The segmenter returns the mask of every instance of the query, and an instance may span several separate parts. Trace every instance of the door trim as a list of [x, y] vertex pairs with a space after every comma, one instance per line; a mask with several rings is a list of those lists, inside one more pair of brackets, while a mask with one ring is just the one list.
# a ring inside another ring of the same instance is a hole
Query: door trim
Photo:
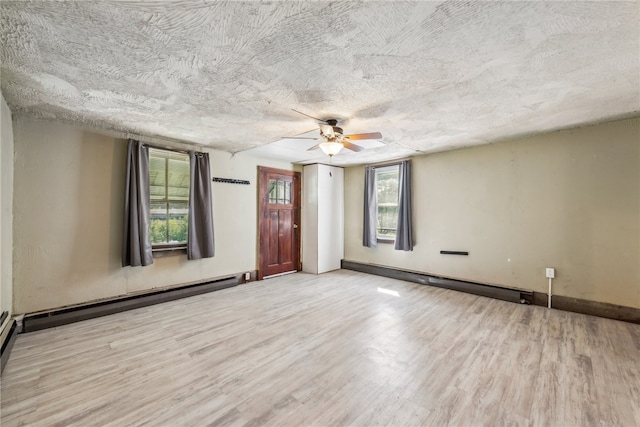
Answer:
[[271, 173], [289, 176], [293, 177], [293, 199], [294, 211], [293, 222], [299, 226], [293, 229], [295, 245], [297, 249], [294, 254], [294, 270], [301, 271], [301, 194], [301, 172], [297, 172], [292, 170], [286, 170], [262, 166], [258, 166], [258, 269], [258, 280], [263, 280], [264, 276], [265, 268], [264, 264], [266, 260], [264, 259], [262, 247], [264, 240], [263, 232], [264, 212], [267, 208], [268, 202], [267, 180], [265, 178], [267, 174]]

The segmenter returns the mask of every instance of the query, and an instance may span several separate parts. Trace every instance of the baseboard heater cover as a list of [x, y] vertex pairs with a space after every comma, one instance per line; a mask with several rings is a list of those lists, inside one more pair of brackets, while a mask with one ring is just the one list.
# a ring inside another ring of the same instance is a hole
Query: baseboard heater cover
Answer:
[[31, 332], [116, 313], [170, 301], [237, 286], [240, 282], [240, 277], [232, 277], [174, 288], [162, 289], [143, 294], [109, 300], [73, 307], [34, 314], [24, 316], [22, 332]]
[[0, 352], [0, 375], [2, 371], [3, 371], [8, 360], [16, 338], [17, 334], [17, 324], [15, 320], [11, 320], [9, 328], [10, 328], [9, 332], [6, 338], [2, 344]]
[[[503, 300], [547, 307], [547, 294], [511, 288], [504, 288], [496, 286], [432, 276], [431, 275], [352, 261], [342, 260], [342, 268], [386, 277], [440, 287]], [[640, 309], [636, 308], [568, 297], [557, 295], [553, 295], [553, 309], [561, 310], [617, 320], [636, 324], [640, 324]]]
[[518, 303], [533, 303], [533, 292], [519, 289], [502, 287], [472, 282], [434, 276], [427, 274], [397, 269], [383, 266], [361, 263], [352, 261], [342, 260], [342, 268], [391, 278], [444, 288], [487, 297]]

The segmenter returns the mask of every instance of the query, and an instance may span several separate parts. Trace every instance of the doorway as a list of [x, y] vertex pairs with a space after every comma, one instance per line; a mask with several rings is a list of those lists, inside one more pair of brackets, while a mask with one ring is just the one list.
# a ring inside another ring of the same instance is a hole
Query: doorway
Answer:
[[301, 270], [300, 259], [300, 248], [301, 180], [301, 173], [297, 172], [264, 167], [259, 167], [259, 183], [258, 187], [259, 195], [258, 215], [259, 241], [259, 262], [258, 279], [261, 280], [266, 277]]

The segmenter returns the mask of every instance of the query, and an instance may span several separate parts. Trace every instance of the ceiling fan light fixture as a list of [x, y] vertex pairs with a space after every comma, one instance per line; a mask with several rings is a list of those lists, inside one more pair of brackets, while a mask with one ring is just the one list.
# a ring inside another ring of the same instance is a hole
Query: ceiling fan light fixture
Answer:
[[338, 153], [343, 148], [343, 144], [339, 142], [331, 141], [327, 141], [320, 143], [319, 146], [324, 153], [330, 157]]
[[343, 147], [351, 151], [358, 152], [366, 148], [357, 144], [352, 142], [353, 140], [381, 139], [383, 135], [379, 132], [352, 134], [345, 135], [343, 128], [339, 127], [337, 119], [319, 119], [294, 109], [292, 110], [305, 116], [319, 121], [319, 137], [284, 137], [290, 139], [312, 139], [322, 141], [318, 144], [306, 150], [310, 152], [319, 148], [327, 155], [331, 158], [341, 151]]

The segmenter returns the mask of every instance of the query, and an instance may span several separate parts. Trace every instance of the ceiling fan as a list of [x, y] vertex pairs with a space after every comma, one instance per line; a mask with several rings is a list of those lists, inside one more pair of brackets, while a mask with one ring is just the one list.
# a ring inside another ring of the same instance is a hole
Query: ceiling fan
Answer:
[[339, 152], [343, 147], [356, 152], [366, 149], [359, 145], [353, 143], [350, 141], [363, 140], [376, 140], [382, 138], [382, 134], [378, 132], [345, 135], [342, 128], [337, 126], [338, 122], [336, 119], [328, 119], [324, 120], [305, 114], [292, 108], [293, 111], [318, 121], [324, 124], [319, 124], [320, 132], [320, 137], [315, 138], [305, 137], [283, 137], [283, 139], [305, 139], [320, 140], [321, 142], [307, 150], [310, 151], [319, 148], [326, 154], [331, 157]]

